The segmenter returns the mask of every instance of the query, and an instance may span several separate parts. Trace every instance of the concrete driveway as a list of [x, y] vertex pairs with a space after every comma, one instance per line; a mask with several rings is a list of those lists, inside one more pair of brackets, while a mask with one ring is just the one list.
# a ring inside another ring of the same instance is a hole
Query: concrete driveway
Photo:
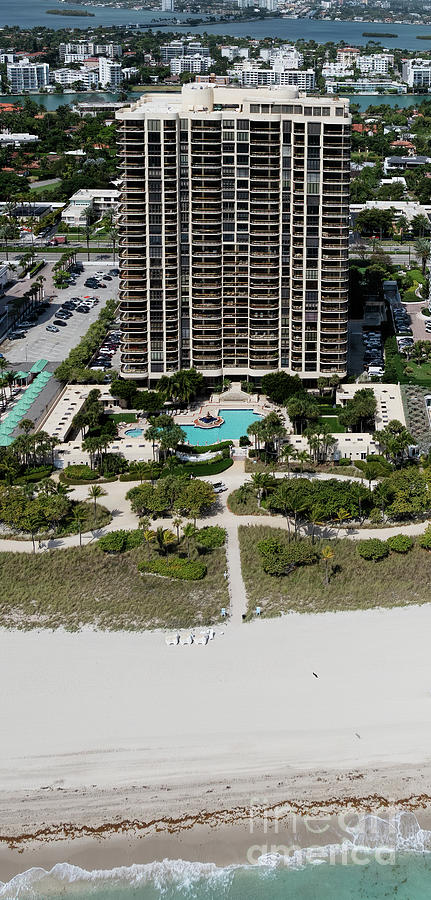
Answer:
[[431, 334], [426, 331], [425, 327], [426, 321], [431, 321], [431, 317], [426, 318], [421, 313], [421, 309], [427, 306], [427, 302], [423, 300], [417, 303], [403, 303], [402, 305], [407, 312], [410, 318], [414, 341], [423, 340], [431, 340]]

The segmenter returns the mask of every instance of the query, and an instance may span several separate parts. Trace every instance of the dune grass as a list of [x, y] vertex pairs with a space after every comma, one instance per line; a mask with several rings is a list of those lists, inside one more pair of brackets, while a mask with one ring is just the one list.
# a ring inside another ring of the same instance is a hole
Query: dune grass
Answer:
[[24, 629], [40, 628], [76, 630], [89, 626], [104, 630], [141, 630], [160, 627], [196, 627], [213, 624], [220, 619], [221, 608], [229, 605], [227, 586], [223, 576], [226, 566], [226, 556], [224, 547], [216, 549], [203, 557], [208, 570], [205, 578], [198, 582], [187, 582], [138, 573], [137, 563], [147, 557], [145, 550], [139, 548], [123, 554], [105, 554], [96, 546], [58, 550], [41, 554], [0, 553], [0, 627]]
[[369, 562], [360, 558], [357, 552], [356, 541], [347, 539], [316, 542], [318, 548], [329, 544], [334, 554], [331, 565], [334, 570], [329, 585], [325, 585], [325, 570], [323, 562], [296, 570], [288, 576], [276, 577], [268, 575], [263, 571], [260, 556], [256, 550], [257, 542], [269, 536], [288, 542], [287, 531], [259, 525], [255, 526], [239, 526], [239, 533], [242, 570], [248, 598], [248, 616], [252, 615], [257, 604], [261, 606], [263, 616], [271, 617], [290, 612], [313, 613], [381, 607], [386, 608], [431, 602], [431, 553], [419, 547], [417, 543], [408, 554], [391, 553], [386, 559], [376, 562]]

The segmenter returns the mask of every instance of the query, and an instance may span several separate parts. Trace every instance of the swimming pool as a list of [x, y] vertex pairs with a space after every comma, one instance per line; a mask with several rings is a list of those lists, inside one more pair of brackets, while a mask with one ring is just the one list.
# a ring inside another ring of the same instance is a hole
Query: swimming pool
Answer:
[[185, 433], [188, 441], [192, 444], [202, 446], [209, 445], [221, 440], [238, 439], [247, 433], [247, 429], [252, 422], [260, 421], [262, 417], [249, 409], [219, 409], [218, 414], [224, 419], [224, 423], [220, 426], [209, 429], [204, 429], [191, 425], [181, 426]]
[[134, 438], [141, 437], [143, 434], [143, 429], [141, 428], [135, 427], [137, 428], [127, 429], [125, 432], [125, 436]]

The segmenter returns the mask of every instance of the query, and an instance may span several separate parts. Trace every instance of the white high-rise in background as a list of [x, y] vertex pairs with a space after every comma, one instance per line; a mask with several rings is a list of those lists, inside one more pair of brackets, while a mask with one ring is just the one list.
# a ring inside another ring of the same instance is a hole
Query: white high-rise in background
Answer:
[[175, 0], [161, 0], [161, 7], [162, 11], [170, 12], [174, 12], [175, 7], [174, 4]]
[[109, 87], [113, 89], [120, 87], [122, 80], [122, 73], [121, 64], [113, 61], [102, 56], [99, 60], [99, 82], [104, 87]]

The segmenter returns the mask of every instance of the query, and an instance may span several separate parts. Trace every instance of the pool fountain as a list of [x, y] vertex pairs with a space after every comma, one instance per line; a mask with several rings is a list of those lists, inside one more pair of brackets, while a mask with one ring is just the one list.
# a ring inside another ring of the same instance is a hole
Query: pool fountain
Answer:
[[217, 428], [224, 424], [224, 419], [220, 415], [214, 416], [207, 410], [206, 414], [199, 417], [194, 420], [193, 423], [195, 427], [206, 429]]

